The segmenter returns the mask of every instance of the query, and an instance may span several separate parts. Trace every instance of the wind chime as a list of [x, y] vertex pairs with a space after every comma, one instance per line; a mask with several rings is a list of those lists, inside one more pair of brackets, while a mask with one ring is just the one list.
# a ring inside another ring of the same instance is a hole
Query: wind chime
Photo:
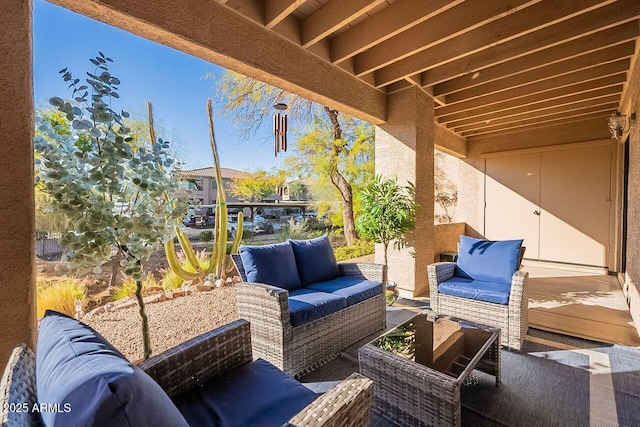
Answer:
[[286, 152], [287, 148], [287, 116], [286, 112], [281, 115], [279, 111], [285, 111], [289, 107], [283, 103], [277, 103], [274, 107], [277, 111], [273, 118], [274, 142], [274, 153], [277, 158], [279, 152], [282, 151]]

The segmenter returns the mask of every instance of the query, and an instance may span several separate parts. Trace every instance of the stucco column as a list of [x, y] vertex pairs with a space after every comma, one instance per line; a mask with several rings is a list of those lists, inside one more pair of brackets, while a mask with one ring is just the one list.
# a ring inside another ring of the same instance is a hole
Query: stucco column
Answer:
[[13, 347], [25, 341], [31, 348], [35, 348], [36, 319], [35, 312], [34, 227], [34, 203], [33, 148], [32, 144], [34, 120], [33, 114], [32, 59], [32, 0], [3, 0], [0, 4], [0, 26], [2, 34], [0, 38], [0, 121], [0, 133], [2, 140], [0, 155], [0, 362], [4, 366]]
[[[428, 290], [426, 266], [434, 261], [433, 245], [434, 241], [434, 103], [432, 98], [417, 88], [411, 88], [388, 96], [387, 102], [388, 114], [386, 124], [376, 127], [375, 148], [375, 173], [385, 176], [397, 175], [400, 184], [405, 185], [408, 180], [416, 185], [416, 200], [419, 205], [415, 230], [406, 238], [410, 243], [409, 247], [399, 250], [393, 249], [393, 242], [389, 248], [388, 262], [389, 280], [396, 282], [402, 294], [410, 296], [427, 296]], [[375, 260], [380, 264], [383, 260], [383, 250], [381, 245], [377, 245]]]

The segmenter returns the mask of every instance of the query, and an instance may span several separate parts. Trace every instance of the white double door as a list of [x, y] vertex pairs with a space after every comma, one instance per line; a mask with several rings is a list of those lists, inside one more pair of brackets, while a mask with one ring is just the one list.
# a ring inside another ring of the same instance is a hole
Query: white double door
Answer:
[[492, 157], [486, 159], [485, 206], [485, 236], [492, 240], [515, 239], [523, 238], [526, 247], [525, 258], [529, 259], [604, 267], [608, 266], [608, 257], [611, 199], [611, 145], [598, 145], [589, 147]]

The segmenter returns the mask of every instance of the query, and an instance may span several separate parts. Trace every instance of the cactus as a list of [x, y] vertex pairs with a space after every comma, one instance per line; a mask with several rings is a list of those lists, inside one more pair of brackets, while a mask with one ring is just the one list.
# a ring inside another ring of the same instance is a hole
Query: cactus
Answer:
[[[214, 131], [212, 107], [211, 99], [207, 99], [207, 109], [209, 120], [209, 127], [210, 141], [213, 153], [216, 175], [217, 193], [215, 213], [214, 240], [209, 266], [205, 269], [200, 265], [186, 233], [183, 230], [179, 220], [174, 228], [179, 243], [182, 248], [187, 260], [197, 272], [193, 273], [183, 269], [178, 261], [173, 238], [165, 243], [165, 252], [170, 268], [183, 280], [204, 280], [207, 275], [212, 274], [217, 278], [225, 279], [234, 267], [231, 259], [227, 252], [228, 228], [228, 210], [226, 202], [226, 194], [223, 187], [218, 154]], [[243, 215], [239, 212], [237, 230], [231, 248], [230, 254], [237, 253], [243, 235]], [[149, 124], [152, 140], [155, 140], [151, 105], [149, 102], [148, 106], [149, 114]]]

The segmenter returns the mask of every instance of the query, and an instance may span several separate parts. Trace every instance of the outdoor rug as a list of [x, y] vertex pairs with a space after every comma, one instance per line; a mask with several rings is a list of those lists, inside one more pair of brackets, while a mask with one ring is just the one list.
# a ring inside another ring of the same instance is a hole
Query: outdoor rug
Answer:
[[[563, 427], [640, 427], [640, 348], [600, 343], [529, 328], [527, 339], [521, 352], [502, 350], [502, 383], [496, 387], [494, 377], [474, 370], [472, 381], [462, 387], [461, 393], [462, 409], [462, 426]], [[364, 340], [343, 352], [334, 360], [304, 376], [301, 381], [316, 392], [325, 391], [350, 374], [358, 371], [357, 349], [368, 341]], [[414, 315], [408, 308], [426, 308], [421, 304], [417, 307], [411, 307], [406, 300], [399, 300], [400, 305], [387, 308], [387, 323], [389, 327], [402, 323]], [[383, 418], [374, 415], [371, 427], [383, 427], [393, 425]]]
[[541, 331], [530, 328], [527, 340], [521, 353], [502, 350], [502, 384], [496, 388], [493, 377], [475, 371], [477, 383], [464, 386], [461, 392], [463, 426], [640, 426], [640, 349], [636, 348], [594, 342]]

